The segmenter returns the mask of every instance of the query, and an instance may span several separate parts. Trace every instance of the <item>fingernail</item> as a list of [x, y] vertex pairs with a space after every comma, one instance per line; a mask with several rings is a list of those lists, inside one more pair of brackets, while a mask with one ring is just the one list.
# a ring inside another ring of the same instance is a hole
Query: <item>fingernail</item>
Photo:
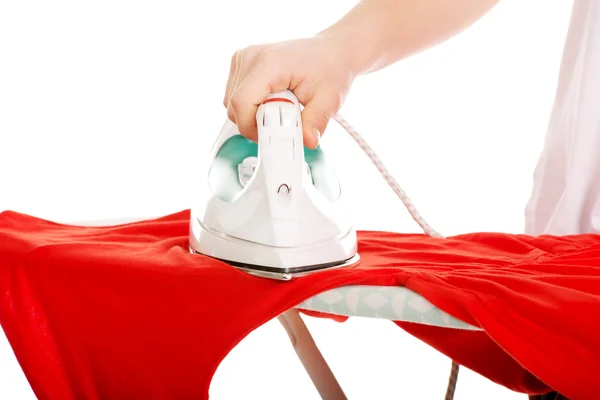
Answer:
[[321, 132], [317, 129], [315, 127], [314, 132], [316, 139], [316, 144], [315, 148], [319, 146], [321, 138]]

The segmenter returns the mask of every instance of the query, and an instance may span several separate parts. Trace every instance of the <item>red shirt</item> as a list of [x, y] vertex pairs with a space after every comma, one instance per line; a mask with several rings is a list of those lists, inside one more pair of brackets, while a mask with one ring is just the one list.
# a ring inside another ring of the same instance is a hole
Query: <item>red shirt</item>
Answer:
[[163, 398], [207, 398], [210, 381], [219, 363], [236, 344], [257, 327], [319, 292], [346, 285], [402, 285], [420, 294], [442, 310], [484, 331], [469, 331], [398, 322], [399, 326], [463, 365], [510, 389], [530, 393], [541, 393], [554, 389], [574, 400], [595, 399], [600, 388], [600, 333], [600, 235], [589, 235], [537, 237], [496, 233], [475, 233], [442, 239], [418, 234], [359, 232], [360, 265], [349, 268], [326, 271], [289, 282], [274, 281], [250, 276], [223, 263], [188, 251], [188, 210], [158, 219], [112, 227], [71, 227], [12, 212], [0, 213], [0, 322], [35, 393], [40, 399]]

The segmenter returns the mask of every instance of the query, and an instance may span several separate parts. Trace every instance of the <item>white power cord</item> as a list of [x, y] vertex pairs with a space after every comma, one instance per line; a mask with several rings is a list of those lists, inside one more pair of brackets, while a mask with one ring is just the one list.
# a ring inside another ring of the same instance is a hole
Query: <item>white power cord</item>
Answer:
[[[337, 114], [334, 118], [341, 126], [356, 142], [359, 146], [369, 158], [386, 182], [400, 199], [413, 219], [422, 229], [428, 235], [434, 237], [444, 237], [432, 228], [420, 214], [408, 196], [400, 186], [393, 176], [389, 172], [383, 163], [375, 152], [364, 139], [341, 115]], [[445, 399], [448, 400], [453, 400], [459, 369], [459, 365], [453, 361]]]
[[369, 158], [387, 183], [401, 200], [415, 222], [421, 227], [424, 232], [430, 236], [437, 237], [443, 237], [441, 234], [434, 230], [420, 214], [410, 199], [395, 179], [389, 172], [383, 163], [375, 152], [362, 137], [341, 115], [337, 114], [334, 118], [358, 144], [359, 146]]

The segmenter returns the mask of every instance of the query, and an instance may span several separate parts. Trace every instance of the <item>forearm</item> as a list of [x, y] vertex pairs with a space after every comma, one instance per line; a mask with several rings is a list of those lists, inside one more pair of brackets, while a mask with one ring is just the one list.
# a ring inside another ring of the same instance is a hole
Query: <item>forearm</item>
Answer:
[[418, 52], [435, 45], [453, 36], [471, 25], [496, 5], [500, 0], [362, 0], [340, 20], [319, 34], [319, 36], [333, 37], [351, 61], [355, 74], [361, 74], [376, 71]]

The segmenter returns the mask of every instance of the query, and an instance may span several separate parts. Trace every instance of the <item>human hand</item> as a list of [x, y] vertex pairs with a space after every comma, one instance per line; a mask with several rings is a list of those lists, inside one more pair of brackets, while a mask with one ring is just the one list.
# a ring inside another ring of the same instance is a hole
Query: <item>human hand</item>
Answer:
[[288, 89], [292, 91], [304, 107], [302, 115], [304, 145], [313, 150], [318, 144], [321, 136], [324, 132], [331, 117], [338, 112], [357, 74], [353, 70], [350, 54], [344, 54], [343, 46], [334, 37], [317, 37], [248, 47], [235, 53], [232, 58], [229, 77], [223, 102], [227, 110], [229, 119], [237, 125], [241, 134], [251, 140], [257, 141], [256, 113], [258, 106], [272, 93]]

